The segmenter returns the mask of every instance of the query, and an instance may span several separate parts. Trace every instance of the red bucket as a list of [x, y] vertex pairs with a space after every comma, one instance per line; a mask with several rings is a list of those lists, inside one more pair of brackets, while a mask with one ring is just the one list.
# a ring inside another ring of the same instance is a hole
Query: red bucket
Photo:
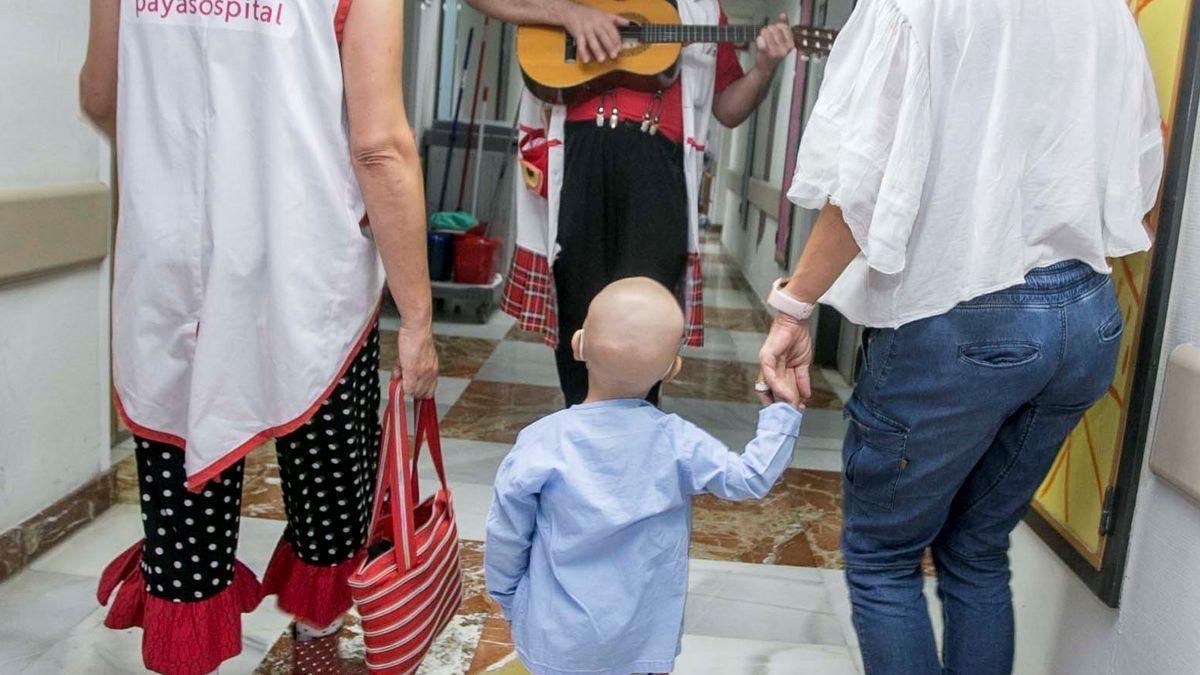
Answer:
[[457, 239], [454, 246], [454, 282], [462, 284], [474, 284], [479, 285], [491, 283], [494, 275], [496, 254], [502, 241], [479, 236], [468, 235]]

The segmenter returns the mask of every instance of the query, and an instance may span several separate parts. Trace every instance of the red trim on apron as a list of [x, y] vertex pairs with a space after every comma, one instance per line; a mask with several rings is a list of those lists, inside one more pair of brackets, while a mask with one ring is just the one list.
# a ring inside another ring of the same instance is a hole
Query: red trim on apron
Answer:
[[186, 441], [177, 436], [147, 428], [134, 422], [125, 411], [118, 393], [114, 387], [112, 394], [115, 407], [119, 417], [124, 425], [137, 435], [150, 440], [171, 445], [183, 450]]
[[345, 24], [350, 8], [352, 0], [339, 0], [334, 19], [334, 27], [337, 42], [339, 46], [342, 44], [343, 33]]
[[[298, 417], [284, 424], [262, 430], [195, 474], [188, 476], [185, 484], [189, 491], [200, 492], [205, 484], [266, 441], [292, 432], [306, 424], [332, 394], [339, 382], [356, 358], [375, 325], [380, 311], [381, 304], [377, 304], [362, 331], [330, 383], [313, 404]], [[184, 439], [164, 432], [153, 430], [133, 422], [126, 413], [115, 389], [113, 394], [118, 413], [124, 424], [136, 434], [148, 439], [169, 444], [182, 449], [186, 446]]]

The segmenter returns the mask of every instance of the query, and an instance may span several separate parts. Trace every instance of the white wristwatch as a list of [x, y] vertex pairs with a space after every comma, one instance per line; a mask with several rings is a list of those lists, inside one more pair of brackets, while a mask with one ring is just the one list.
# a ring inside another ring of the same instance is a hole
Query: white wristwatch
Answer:
[[811, 316], [817, 306], [813, 303], [802, 301], [782, 290], [789, 280], [786, 276], [775, 281], [767, 300], [767, 304], [779, 312], [790, 316], [799, 321], [805, 321]]

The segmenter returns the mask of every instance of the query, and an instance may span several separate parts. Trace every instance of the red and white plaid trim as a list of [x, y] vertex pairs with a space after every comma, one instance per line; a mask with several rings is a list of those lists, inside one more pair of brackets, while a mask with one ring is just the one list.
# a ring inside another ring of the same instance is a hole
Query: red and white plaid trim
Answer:
[[548, 259], [528, 249], [518, 246], [515, 250], [500, 306], [502, 311], [517, 319], [518, 327], [523, 330], [542, 333], [546, 344], [555, 349], [558, 343], [558, 323], [556, 295], [553, 277]]
[[690, 252], [688, 256], [687, 269], [684, 282], [685, 332], [685, 345], [693, 347], [702, 347], [704, 342], [703, 276], [701, 258], [699, 252]]
[[[556, 292], [548, 258], [518, 246], [515, 250], [500, 306], [502, 311], [517, 319], [519, 329], [543, 334], [545, 344], [556, 349], [558, 342], [558, 322]], [[685, 345], [700, 348], [704, 344], [703, 277], [701, 257], [698, 252], [689, 252], [683, 290], [685, 310]]]

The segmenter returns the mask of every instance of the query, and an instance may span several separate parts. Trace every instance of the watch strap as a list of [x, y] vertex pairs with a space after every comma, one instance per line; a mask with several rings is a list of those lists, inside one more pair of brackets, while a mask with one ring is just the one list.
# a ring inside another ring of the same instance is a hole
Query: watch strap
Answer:
[[784, 286], [788, 283], [789, 279], [785, 277], [775, 281], [767, 300], [767, 304], [778, 312], [785, 314], [800, 321], [805, 321], [812, 315], [815, 309], [815, 303], [802, 301], [789, 294], [784, 290]]

